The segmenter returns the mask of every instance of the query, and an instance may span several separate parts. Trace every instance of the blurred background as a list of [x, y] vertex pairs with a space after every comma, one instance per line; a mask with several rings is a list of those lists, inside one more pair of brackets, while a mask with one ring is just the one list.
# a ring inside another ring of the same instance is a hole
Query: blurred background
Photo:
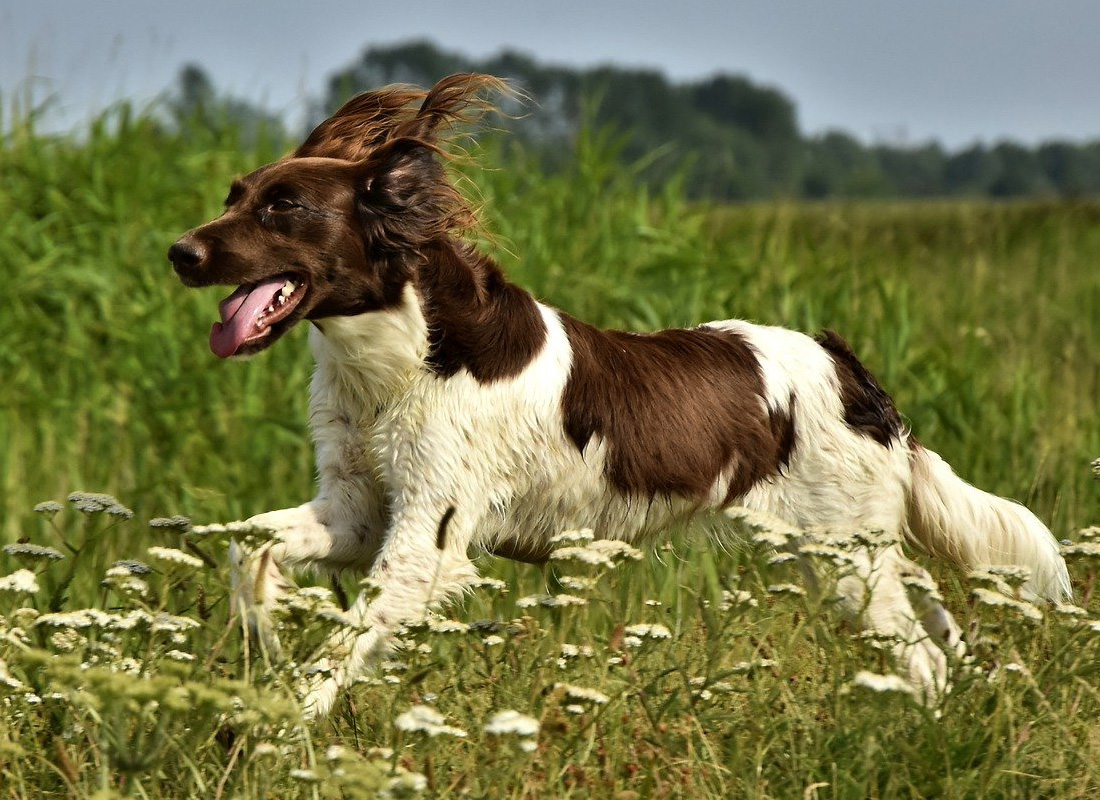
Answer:
[[430, 83], [449, 71], [480, 70], [512, 78], [536, 103], [510, 128], [551, 167], [564, 163], [579, 128], [589, 122], [624, 132], [623, 160], [648, 159], [644, 179], [658, 182], [683, 172], [690, 195], [732, 200], [784, 197], [1073, 197], [1100, 193], [1100, 83], [1094, 43], [1100, 38], [1100, 5], [1084, 0], [1039, 4], [1027, 0], [786, 2], [699, 0], [680, 2], [597, 3], [568, 0], [549, 6], [509, 2], [399, 4], [340, 0], [306, 6], [280, 0], [264, 4], [202, 0], [181, 4], [118, 0], [92, 4], [48, 0], [0, 5], [0, 92], [7, 107], [37, 114], [39, 130], [68, 131], [123, 98], [170, 118], [201, 116], [211, 124], [280, 127], [293, 139], [356, 91], [390, 82]]

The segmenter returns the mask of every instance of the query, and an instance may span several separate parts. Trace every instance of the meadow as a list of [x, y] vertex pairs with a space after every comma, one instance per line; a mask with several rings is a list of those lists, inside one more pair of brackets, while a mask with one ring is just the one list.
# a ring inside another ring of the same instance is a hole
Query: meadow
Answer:
[[164, 253], [179, 233], [217, 213], [232, 177], [282, 154], [280, 144], [193, 129], [185, 137], [122, 105], [73, 138], [39, 135], [29, 120], [11, 120], [0, 148], [0, 366], [0, 633], [0, 798], [351, 798], [385, 796], [517, 798], [1089, 798], [1100, 792], [1100, 615], [1093, 582], [1100, 559], [1100, 484], [1090, 463], [1100, 455], [1100, 280], [1100, 202], [768, 204], [720, 207], [688, 203], [679, 185], [647, 190], [614, 159], [614, 136], [585, 134], [569, 169], [547, 176], [520, 149], [486, 138], [461, 182], [483, 208], [484, 243], [512, 277], [543, 299], [603, 326], [651, 329], [730, 317], [844, 335], [892, 394], [912, 429], [976, 485], [1028, 503], [1069, 546], [1076, 605], [1041, 608], [1015, 599], [1014, 575], [963, 575], [930, 564], [967, 636], [971, 654], [956, 664], [953, 690], [938, 708], [925, 707], [893, 681], [883, 642], [842, 622], [828, 590], [806, 595], [796, 569], [769, 550], [765, 522], [726, 523], [718, 550], [698, 530], [674, 531], [653, 550], [593, 565], [562, 557], [543, 570], [486, 557], [479, 561], [491, 582], [402, 637], [402, 650], [352, 689], [329, 720], [303, 724], [292, 692], [313, 649], [338, 620], [342, 594], [358, 591], [356, 576], [307, 578], [279, 617], [287, 658], [274, 662], [247, 642], [227, 609], [226, 531], [190, 529], [303, 502], [314, 488], [305, 410], [311, 365], [303, 329], [248, 362], [219, 362], [206, 347], [223, 289], [187, 290], [175, 280]]

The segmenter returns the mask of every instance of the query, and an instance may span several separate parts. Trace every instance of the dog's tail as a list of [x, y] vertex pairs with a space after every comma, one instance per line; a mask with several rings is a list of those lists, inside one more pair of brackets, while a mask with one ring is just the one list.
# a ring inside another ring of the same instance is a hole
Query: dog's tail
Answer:
[[1058, 601], [1068, 599], [1071, 595], [1069, 575], [1056, 540], [1050, 531], [1034, 514], [1021, 504], [982, 491], [959, 478], [939, 455], [910, 438], [909, 443], [912, 481], [907, 524], [908, 537], [917, 546], [931, 555], [948, 559], [966, 568], [1001, 565], [1016, 565], [1028, 568], [1032, 575], [1023, 588], [1035, 595]]

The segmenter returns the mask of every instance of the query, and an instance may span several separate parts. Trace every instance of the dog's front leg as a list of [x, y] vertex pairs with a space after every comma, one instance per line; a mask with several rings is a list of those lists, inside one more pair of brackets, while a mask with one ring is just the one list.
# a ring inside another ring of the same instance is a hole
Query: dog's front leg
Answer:
[[272, 539], [254, 551], [248, 552], [232, 543], [230, 555], [233, 608], [247, 620], [251, 629], [258, 634], [271, 652], [278, 653], [279, 645], [268, 621], [269, 610], [293, 585], [280, 568], [307, 565], [312, 568], [336, 571], [350, 567], [365, 567], [376, 557], [383, 528], [382, 515], [359, 507], [354, 513], [320, 498], [296, 507], [269, 512], [249, 518], [248, 524], [272, 532]]
[[347, 615], [353, 632], [335, 635], [329, 645], [337, 654], [335, 667], [327, 674], [317, 676], [306, 689], [304, 703], [306, 715], [323, 716], [331, 710], [339, 691], [384, 654], [390, 647], [394, 630], [403, 622], [422, 618], [429, 609], [463, 590], [478, 575], [466, 552], [477, 520], [453, 505], [433, 503], [413, 506], [396, 513], [379, 555], [370, 573], [376, 588], [374, 592], [362, 592]]

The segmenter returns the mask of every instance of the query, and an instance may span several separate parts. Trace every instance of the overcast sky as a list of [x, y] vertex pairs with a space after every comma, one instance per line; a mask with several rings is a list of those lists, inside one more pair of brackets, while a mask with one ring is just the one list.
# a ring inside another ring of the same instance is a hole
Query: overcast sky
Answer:
[[1052, 138], [1100, 139], [1100, 0], [642, 0], [633, 3], [578, 0], [534, 3], [469, 0], [425, 3], [363, 0], [241, 2], [237, 0], [68, 0], [0, 0], [0, 97], [6, 117], [13, 96], [31, 86], [38, 98], [52, 93], [60, 102], [54, 125], [74, 126], [90, 112], [123, 97], [148, 100], [171, 85], [183, 62], [196, 62], [208, 70], [218, 87], [300, 120], [306, 97], [321, 95], [327, 75], [357, 58], [365, 46], [425, 37], [473, 56], [486, 56], [508, 46], [556, 63], [586, 66], [609, 62], [661, 68], [674, 79], [693, 79], [719, 72], [741, 73], [782, 89], [795, 100], [804, 131], [844, 128], [864, 139], [917, 142], [934, 137], [952, 147], [1009, 137], [1029, 143]]

